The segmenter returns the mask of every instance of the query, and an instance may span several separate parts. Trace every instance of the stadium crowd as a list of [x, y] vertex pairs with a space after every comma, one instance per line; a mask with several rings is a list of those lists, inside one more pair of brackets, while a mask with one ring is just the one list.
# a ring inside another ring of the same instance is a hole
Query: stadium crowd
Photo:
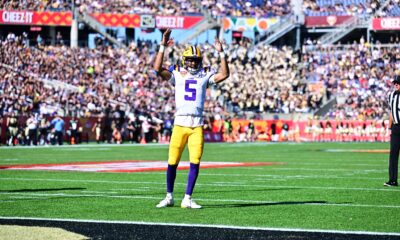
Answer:
[[[9, 34], [8, 38], [1, 42], [0, 59], [3, 65], [0, 69], [0, 86], [1, 96], [0, 115], [15, 113], [19, 116], [27, 116], [32, 113], [42, 116], [51, 115], [56, 112], [62, 116], [89, 117], [110, 116], [116, 112], [124, 117], [133, 116], [151, 117], [152, 121], [161, 123], [161, 119], [172, 117], [174, 110], [172, 87], [166, 82], [160, 80], [150, 69], [156, 45], [149, 42], [132, 43], [128, 51], [107, 46], [99, 46], [95, 49], [81, 48], [72, 49], [63, 45], [45, 45], [41, 42], [29, 47], [25, 37]], [[287, 48], [281, 50], [271, 47], [256, 49], [249, 48], [249, 42], [244, 41], [227, 47], [229, 54], [229, 63], [235, 74], [230, 81], [209, 92], [208, 99], [214, 99], [205, 107], [209, 117], [220, 119], [230, 111], [238, 114], [243, 111], [273, 112], [286, 113], [297, 111], [309, 112], [319, 106], [309, 104], [309, 99], [314, 93], [307, 91], [306, 84], [297, 81], [296, 74], [297, 55]], [[204, 64], [213, 66], [218, 60], [211, 45], [206, 43], [203, 47]], [[179, 62], [183, 46], [177, 45], [169, 54], [167, 65]], [[117, 126], [121, 127], [125, 121], [121, 120]], [[262, 89], [268, 89], [267, 93]]]
[[[95, 49], [81, 48], [72, 49], [63, 45], [44, 45], [39, 42], [37, 46], [29, 47], [23, 36], [15, 36], [11, 34], [1, 43], [0, 60], [3, 65], [0, 69], [1, 115], [29, 116], [33, 113], [38, 122], [45, 116], [51, 116], [56, 113], [62, 116], [85, 117], [105, 117], [112, 120], [107, 123], [108, 139], [114, 139], [115, 130], [132, 136], [127, 129], [129, 121], [144, 130], [140, 135], [147, 133], [147, 141], [160, 141], [162, 133], [167, 137], [170, 129], [165, 129], [166, 124], [170, 127], [174, 110], [172, 87], [166, 82], [161, 80], [149, 69], [157, 46], [150, 42], [132, 43], [128, 51], [107, 46], [99, 46]], [[279, 113], [311, 113], [320, 107], [324, 98], [338, 97], [338, 105], [328, 114], [327, 118], [354, 119], [383, 119], [387, 111], [385, 97], [395, 73], [394, 69], [400, 69], [400, 49], [392, 47], [371, 46], [363, 40], [352, 45], [332, 46], [306, 45], [301, 59], [288, 46], [280, 49], [269, 46], [251, 47], [250, 42], [244, 40], [225, 47], [229, 53], [228, 60], [232, 74], [231, 79], [208, 92], [208, 101], [205, 108], [209, 124], [214, 120], [224, 119], [231, 113], [237, 116], [245, 111]], [[211, 44], [202, 45], [204, 65], [216, 66], [218, 59]], [[176, 45], [168, 54], [167, 65], [179, 62], [184, 46]]]
[[207, 0], [203, 0], [199, 2], [187, 0], [166, 0], [162, 1], [148, 0], [144, 1], [124, 0], [113, 1], [107, 0], [67, 0], [35, 1], [30, 0], [20, 1], [8, 1], [0, 0], [0, 9], [11, 10], [16, 10], [55, 11], [71, 11], [74, 6], [81, 11], [93, 12], [110, 13], [139, 14], [175, 15], [200, 15], [203, 9], [210, 11], [212, 16], [251, 16], [262, 17], [279, 16], [284, 15], [290, 12], [290, 5], [287, 1], [279, 0], [263, 1], [265, 0], [253, 0], [247, 1], [239, 0], [233, 1]]
[[[351, 45], [325, 46], [313, 45], [309, 46], [305, 46], [305, 51], [302, 62], [305, 65], [301, 75], [306, 78], [308, 82], [323, 82], [326, 89], [326, 95], [328, 99], [332, 96], [336, 96], [338, 100], [337, 106], [329, 112], [327, 118], [346, 119], [383, 119], [388, 118], [387, 94], [391, 87], [391, 81], [400, 73], [398, 70], [400, 66], [400, 50], [396, 44], [383, 47], [379, 43], [372, 46], [361, 39], [359, 43], [355, 43]], [[399, 42], [399, 39], [391, 39], [395, 42]]]
[[[283, 16], [291, 13], [291, 6], [290, 2], [282, 0], [231, 0], [227, 1], [217, 0], [203, 0], [198, 2], [187, 0], [165, 0], [161, 1], [149, 0], [144, 1], [122, 0], [115, 1], [105, 0], [68, 0], [34, 1], [30, 0], [20, 1], [8, 1], [0, 0], [0, 9], [9, 10], [61, 11], [71, 11], [74, 6], [81, 11], [107, 13], [140, 14], [151, 14], [169, 16], [173, 15], [177, 16], [188, 15], [201, 15], [203, 10], [207, 11], [214, 17], [234, 16], [235, 17], [266, 17]], [[381, 17], [388, 16], [400, 16], [399, 0], [392, 0], [388, 1], [378, 0], [341, 0], [337, 1], [327, 0], [304, 0], [303, 5], [303, 10], [306, 16], [349, 16], [368, 14], [376, 14]]]
[[[3, 63], [15, 70], [10, 72], [7, 68], [2, 68], [1, 73], [3, 77], [2, 88], [9, 97], [3, 103], [2, 109], [6, 112], [18, 111], [19, 115], [31, 111], [48, 114], [56, 111], [63, 115], [83, 117], [96, 116], [105, 112], [112, 105], [125, 106], [128, 113], [136, 109], [154, 110], [161, 112], [171, 112], [173, 104], [171, 88], [168, 83], [162, 81], [149, 69], [156, 46], [150, 42], [143, 42], [137, 45], [132, 43], [129, 50], [117, 49], [107, 46], [101, 46], [94, 49], [82, 48], [72, 49], [63, 45], [44, 45], [40, 44], [36, 47], [27, 47], [20, 37], [9, 38], [2, 43], [0, 58]], [[278, 49], [268, 46], [261, 48], [250, 48], [249, 41], [243, 41], [226, 47], [229, 54], [229, 63], [235, 73], [232, 80], [211, 91], [210, 97], [218, 100], [216, 104], [218, 108], [225, 106], [231, 111], [237, 112], [249, 110], [255, 111], [287, 113], [296, 111], [309, 112], [316, 109], [318, 105], [309, 104], [307, 97], [321, 100], [321, 93], [307, 92], [306, 83], [300, 83], [296, 77], [296, 66], [299, 60], [297, 55], [289, 48]], [[204, 58], [204, 65], [214, 66], [218, 59], [210, 44], [205, 44], [203, 48]], [[179, 61], [184, 46], [177, 45], [170, 53], [170, 58], [167, 64], [173, 64]], [[9, 104], [11, 99], [19, 104]], [[53, 83], [54, 87], [48, 87], [48, 82]], [[268, 93], [262, 90], [268, 88]], [[24, 84], [26, 81], [32, 85]]]

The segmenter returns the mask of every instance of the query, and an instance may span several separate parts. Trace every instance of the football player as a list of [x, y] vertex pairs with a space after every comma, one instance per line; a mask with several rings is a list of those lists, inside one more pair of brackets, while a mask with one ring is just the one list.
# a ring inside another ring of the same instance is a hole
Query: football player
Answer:
[[211, 85], [221, 82], [229, 77], [229, 70], [223, 47], [219, 39], [215, 39], [215, 49], [219, 52], [219, 56], [221, 60], [219, 72], [215, 72], [208, 67], [202, 67], [202, 56], [200, 48], [195, 46], [190, 46], [184, 50], [182, 57], [181, 65], [174, 65], [167, 69], [162, 67], [164, 52], [167, 46], [173, 46], [173, 38], [170, 39], [171, 30], [167, 29], [163, 34], [159, 49], [154, 64], [154, 69], [163, 79], [168, 80], [175, 86], [175, 98], [176, 110], [173, 130], [169, 147], [168, 165], [166, 174], [167, 190], [166, 198], [164, 199], [156, 206], [157, 208], [170, 207], [174, 205], [173, 191], [177, 168], [183, 151], [186, 144], [188, 144], [190, 163], [190, 167], [186, 191], [186, 193], [181, 203], [181, 208], [202, 208], [191, 198], [199, 172], [200, 161], [203, 151], [204, 142], [203, 135], [203, 127], [204, 121], [203, 112], [206, 95], [206, 88]]

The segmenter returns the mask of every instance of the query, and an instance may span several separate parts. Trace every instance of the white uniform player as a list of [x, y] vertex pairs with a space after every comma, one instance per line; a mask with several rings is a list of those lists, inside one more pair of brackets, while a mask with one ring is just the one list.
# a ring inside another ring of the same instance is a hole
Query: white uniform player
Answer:
[[204, 123], [203, 110], [204, 112], [204, 104], [206, 97], [206, 91], [207, 87], [215, 83], [214, 79], [215, 73], [208, 67], [199, 69], [198, 73], [193, 75], [184, 68], [174, 64], [169, 70], [172, 74], [170, 81], [175, 87], [175, 100], [176, 104], [175, 125], [187, 127], [193, 127], [202, 126]]
[[154, 67], [159, 76], [166, 80], [170, 80], [175, 87], [175, 93], [176, 111], [173, 129], [169, 147], [169, 153], [167, 173], [167, 196], [157, 206], [157, 208], [170, 207], [174, 205], [173, 193], [177, 167], [180, 161], [182, 152], [186, 144], [188, 144], [190, 163], [190, 167], [185, 196], [181, 203], [181, 208], [201, 208], [201, 206], [192, 200], [192, 195], [197, 178], [199, 173], [200, 161], [203, 151], [204, 143], [203, 126], [204, 122], [203, 113], [207, 87], [212, 84], [221, 82], [229, 77], [229, 70], [221, 42], [217, 38], [215, 42], [215, 48], [219, 53], [221, 61], [221, 65], [218, 72], [212, 71], [207, 67], [202, 67], [202, 57], [200, 48], [193, 46], [186, 48], [182, 56], [182, 62], [181, 66], [175, 65], [168, 69], [162, 68], [162, 64], [165, 47], [174, 43], [170, 38], [171, 30], [167, 29], [163, 35], [160, 48], [155, 60]]

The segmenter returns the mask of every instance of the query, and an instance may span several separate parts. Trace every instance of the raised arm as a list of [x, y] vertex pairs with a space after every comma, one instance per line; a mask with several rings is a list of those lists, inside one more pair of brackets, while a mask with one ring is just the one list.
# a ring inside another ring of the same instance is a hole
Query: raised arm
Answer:
[[166, 47], [173, 44], [173, 39], [170, 39], [171, 29], [168, 28], [163, 34], [162, 39], [160, 43], [160, 47], [158, 52], [157, 53], [153, 67], [154, 69], [157, 73], [160, 76], [165, 80], [169, 80], [171, 77], [171, 73], [166, 69], [162, 67], [164, 54]]
[[214, 79], [215, 82], [218, 83], [223, 81], [228, 78], [230, 74], [228, 65], [225, 54], [223, 50], [222, 44], [218, 38], [216, 38], [215, 41], [215, 47], [216, 49], [219, 53], [221, 61], [221, 63], [219, 71], [215, 74]]

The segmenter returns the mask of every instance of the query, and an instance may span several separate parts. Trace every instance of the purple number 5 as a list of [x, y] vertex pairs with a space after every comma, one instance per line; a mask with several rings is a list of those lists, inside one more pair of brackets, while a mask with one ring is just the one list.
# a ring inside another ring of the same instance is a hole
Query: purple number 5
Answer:
[[196, 99], [196, 88], [191, 88], [190, 85], [193, 84], [197, 84], [197, 80], [189, 79], [185, 81], [185, 92], [188, 93], [184, 95], [184, 99], [188, 101], [195, 101]]

